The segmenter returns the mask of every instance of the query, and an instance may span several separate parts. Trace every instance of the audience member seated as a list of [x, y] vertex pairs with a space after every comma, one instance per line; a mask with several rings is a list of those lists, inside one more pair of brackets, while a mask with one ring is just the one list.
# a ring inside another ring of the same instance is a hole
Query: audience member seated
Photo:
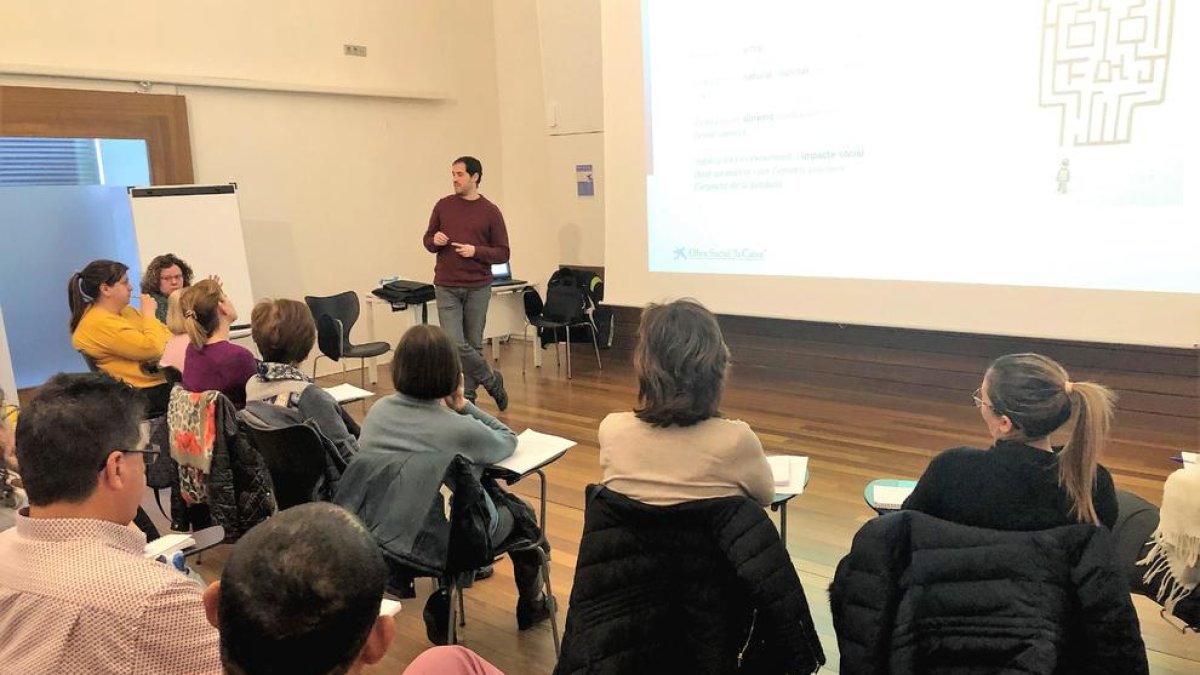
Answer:
[[[840, 562], [829, 592], [844, 671], [936, 672], [1145, 673], [1148, 668], [1137, 617], [1130, 600], [1128, 578], [1116, 559], [1110, 530], [1117, 518], [1117, 501], [1111, 477], [1097, 461], [1110, 425], [1114, 394], [1099, 384], [1071, 381], [1061, 365], [1036, 353], [1004, 356], [992, 362], [974, 399], [995, 444], [988, 450], [957, 448], [940, 454], [930, 464], [901, 511], [869, 522], [855, 537], [850, 553]], [[1074, 413], [1076, 422], [1065, 448], [1052, 448], [1049, 435], [1065, 425]]]
[[693, 500], [727, 496], [746, 496], [767, 506], [775, 495], [772, 473], [758, 438], [745, 422], [721, 418], [719, 411], [730, 356], [715, 316], [696, 301], [686, 299], [662, 305], [650, 304], [642, 313], [633, 360], [639, 388], [639, 407], [635, 411], [609, 414], [599, 426], [600, 461], [604, 485], [628, 497], [653, 505], [671, 505]]
[[329, 393], [312, 382], [298, 367], [311, 352], [316, 336], [316, 327], [307, 305], [294, 299], [264, 300], [255, 306], [251, 317], [252, 337], [263, 359], [256, 374], [245, 383], [247, 401], [265, 401], [275, 405], [296, 410], [303, 418], [312, 420], [324, 436], [334, 443], [343, 459], [347, 461], [358, 451], [358, 426]]
[[670, 506], [652, 506], [597, 486], [588, 487], [584, 524], [560, 658], [554, 672], [558, 675], [658, 673], [813, 673], [826, 661], [800, 580], [775, 527], [759, 504], [743, 496], [693, 500]]
[[180, 378], [185, 368], [186, 352], [190, 339], [187, 333], [181, 306], [182, 289], [177, 289], [168, 296], [166, 317], [165, 324], [172, 335], [165, 345], [163, 354], [159, 361], [160, 368], [174, 368]]
[[[232, 550], [221, 577], [205, 591], [204, 602], [209, 621], [221, 631], [221, 659], [227, 673], [245, 675], [355, 673], [383, 658], [395, 634], [393, 617], [379, 612], [388, 572], [373, 537], [351, 513], [330, 504], [310, 503], [294, 507], [254, 527]], [[403, 672], [409, 675], [427, 673], [494, 675], [500, 672], [475, 654], [459, 646], [428, 649]]]
[[1090, 523], [1069, 524], [1037, 531], [1006, 531], [965, 526], [908, 509], [871, 520], [855, 535], [850, 553], [840, 562], [829, 590], [834, 629], [837, 633], [842, 672], [853, 673], [1088, 673], [1135, 674], [1149, 672], [1145, 649], [1125, 574], [1115, 559], [1110, 531]]
[[17, 414], [17, 407], [6, 402], [3, 390], [0, 390], [0, 532], [14, 526], [16, 512], [27, 505], [27, 498], [18, 471], [18, 466], [16, 461], [13, 428]]
[[467, 648], [455, 645], [434, 647], [423, 652], [407, 666], [401, 675], [504, 675], [500, 670]]
[[[955, 523], [998, 530], [1040, 530], [1077, 523], [1101, 524], [1111, 530], [1118, 516], [1118, 505], [1112, 477], [1097, 461], [1107, 439], [1115, 396], [1109, 389], [1093, 382], [1071, 382], [1066, 371], [1057, 362], [1035, 353], [1002, 356], [990, 365], [974, 400], [994, 442], [990, 449], [954, 448], [934, 457], [903, 506]], [[1065, 425], [1074, 413], [1076, 422], [1065, 447], [1052, 447], [1049, 435]]]
[[167, 323], [167, 299], [173, 292], [192, 286], [193, 270], [187, 263], [172, 253], [157, 256], [150, 261], [142, 277], [141, 288], [142, 294], [152, 297], [156, 302], [156, 317], [160, 322]]
[[138, 448], [145, 403], [134, 389], [103, 374], [58, 374], [45, 383], [24, 409], [16, 432], [17, 454], [30, 505], [17, 514], [15, 527], [0, 534], [0, 673], [220, 673], [218, 634], [205, 620], [201, 587], [172, 567], [143, 558], [146, 536], [129, 526], [146, 489], [145, 464], [157, 458], [157, 453]]
[[[514, 453], [518, 438], [507, 426], [466, 400], [458, 351], [445, 332], [436, 326], [418, 325], [406, 332], [397, 346], [392, 363], [392, 378], [397, 393], [378, 400], [365, 417], [359, 452], [343, 476], [335, 501], [363, 517], [373, 532], [377, 529], [373, 519], [386, 522], [390, 519], [414, 523], [405, 534], [413, 544], [430, 539], [418, 530], [422, 521], [412, 514], [424, 514], [437, 499], [439, 488], [454, 458], [461, 455], [471, 462], [473, 476], [480, 478], [484, 467], [502, 460]], [[509, 539], [541, 537], [530, 506], [487, 479], [483, 498], [493, 550], [504, 551]], [[523, 630], [549, 617], [548, 601], [543, 593], [540, 561], [535, 551], [510, 552], [519, 596], [516, 613], [519, 628]], [[399, 477], [407, 489], [397, 494], [398, 499], [383, 505], [370, 501], [383, 496], [371, 488], [387, 486], [377, 476], [396, 472], [391, 468], [398, 458], [405, 462]], [[437, 624], [443, 613], [434, 609], [430, 637], [445, 631]]]
[[157, 418], [166, 412], [170, 387], [158, 370], [157, 363], [170, 336], [169, 330], [156, 318], [157, 303], [148, 296], [142, 296], [140, 312], [130, 306], [132, 287], [128, 278], [126, 265], [110, 260], [96, 260], [71, 276], [68, 285], [68, 300], [71, 313], [70, 326], [74, 348], [93, 360], [99, 369], [143, 391], [149, 400], [148, 416]]
[[1194, 630], [1200, 631], [1200, 594], [1195, 593], [1200, 581], [1200, 466], [1187, 466], [1172, 473], [1165, 482], [1158, 526], [1150, 541], [1150, 549], [1138, 565], [1145, 572], [1142, 589], [1164, 606], [1166, 612], [1177, 617]]
[[182, 384], [189, 392], [219, 391], [231, 401], [236, 409], [244, 408], [246, 400], [246, 383], [257, 371], [257, 361], [248, 349], [229, 342], [230, 325], [238, 318], [237, 311], [216, 280], [206, 278], [184, 291], [181, 300], [185, 328], [190, 340], [186, 353]]

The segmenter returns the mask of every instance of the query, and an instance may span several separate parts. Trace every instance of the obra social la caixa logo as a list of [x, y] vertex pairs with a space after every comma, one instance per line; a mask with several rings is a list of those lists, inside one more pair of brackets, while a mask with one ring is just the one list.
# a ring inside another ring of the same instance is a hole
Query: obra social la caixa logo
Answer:
[[766, 259], [766, 249], [746, 248], [718, 248], [712, 247], [704, 248], [684, 246], [673, 248], [673, 260], [717, 260], [740, 261], [762, 261]]

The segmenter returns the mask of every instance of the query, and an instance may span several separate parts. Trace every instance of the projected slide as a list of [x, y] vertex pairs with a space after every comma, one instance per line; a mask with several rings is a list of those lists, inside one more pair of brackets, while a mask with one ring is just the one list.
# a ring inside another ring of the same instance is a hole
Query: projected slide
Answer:
[[647, 151], [648, 264], [651, 272], [799, 276], [1200, 293], [1200, 213], [1185, 198], [1185, 139], [1195, 134], [1195, 87], [1176, 73], [1197, 74], [1173, 60], [1172, 30], [1178, 9], [1171, 0], [1021, 0], [1010, 2], [897, 2], [893, 0], [755, 0], [681, 3], [668, 0], [644, 0], [642, 17]]

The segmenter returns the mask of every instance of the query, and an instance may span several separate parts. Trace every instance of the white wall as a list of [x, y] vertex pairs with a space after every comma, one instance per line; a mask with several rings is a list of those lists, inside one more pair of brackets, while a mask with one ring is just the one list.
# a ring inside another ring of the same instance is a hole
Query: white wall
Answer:
[[[291, 84], [416, 92], [447, 91], [446, 77], [453, 76], [455, 41], [443, 39], [455, 31], [455, 24], [475, 22], [480, 3], [376, 0], [344, 0], [336, 3], [323, 0], [206, 0], [198, 2], [151, 0], [123, 0], [119, 3], [93, 3], [80, 0], [5, 0], [0, 6], [0, 72], [15, 72], [16, 66], [31, 66], [47, 71], [59, 70], [74, 74], [122, 73], [130, 79], [211, 78], [248, 80], [262, 84]], [[349, 43], [367, 46], [368, 58], [345, 57], [342, 45]]]
[[[599, 52], [599, 0], [495, 0], [496, 65], [500, 107], [501, 172], [506, 183], [506, 201], [502, 205], [512, 238], [514, 271], [522, 278], [543, 283], [559, 264], [604, 265], [604, 237], [602, 99]], [[576, 164], [593, 164], [597, 181], [596, 196], [589, 198], [576, 197]], [[551, 101], [556, 104], [558, 124], [551, 127]]]
[[[514, 269], [520, 277], [543, 283], [559, 264], [604, 265], [604, 235], [602, 103], [599, 51], [599, 0], [494, 0], [502, 156], [507, 201], [502, 204], [512, 237]], [[596, 196], [588, 198], [576, 197], [575, 165], [592, 163], [597, 180]], [[557, 111], [558, 126], [550, 126], [552, 101]]]
[[[509, 232], [514, 272], [521, 278], [544, 283], [558, 262], [553, 243], [555, 226], [546, 199], [548, 157], [542, 110], [543, 81], [537, 38], [537, 18], [535, 0], [494, 0], [495, 58], [498, 92], [500, 162], [490, 165], [484, 160], [484, 179], [480, 190], [499, 205], [504, 213]], [[505, 188], [503, 200], [497, 200], [494, 193], [495, 180], [503, 180]]]
[[[547, 201], [555, 228], [556, 259], [561, 263], [594, 266], [604, 266], [605, 233], [604, 178], [604, 162], [603, 133], [590, 133], [579, 135], [548, 136], [548, 152]], [[577, 197], [575, 165], [592, 164], [595, 183], [595, 195], [591, 197]]]
[[[563, 264], [604, 266], [605, 230], [604, 192], [605, 184], [603, 97], [600, 31], [600, 0], [538, 0], [539, 29], [544, 79], [545, 128], [549, 135], [547, 193], [551, 220], [556, 228], [558, 260]], [[596, 186], [594, 197], [577, 197], [575, 165], [592, 164]]]

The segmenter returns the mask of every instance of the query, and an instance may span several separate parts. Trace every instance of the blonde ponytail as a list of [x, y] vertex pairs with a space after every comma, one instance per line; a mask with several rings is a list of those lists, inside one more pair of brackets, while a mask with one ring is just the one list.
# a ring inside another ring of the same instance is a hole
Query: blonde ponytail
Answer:
[[1094, 382], [1067, 382], [1066, 388], [1076, 412], [1075, 424], [1068, 442], [1059, 455], [1059, 481], [1072, 500], [1071, 514], [1079, 521], [1099, 524], [1099, 519], [1093, 504], [1093, 489], [1095, 484], [1099, 455], [1107, 440], [1111, 424], [1116, 396], [1110, 389]]
[[1065, 369], [1052, 359], [1038, 354], [1025, 353], [1002, 356], [992, 363], [984, 379], [993, 411], [1010, 419], [1016, 432], [1014, 440], [1030, 441], [1044, 438], [1063, 426], [1074, 416], [1075, 424], [1069, 442], [1058, 455], [1059, 483], [1071, 501], [1071, 515], [1081, 522], [1099, 523], [1093, 502], [1093, 491], [1096, 478], [1099, 455], [1108, 437], [1116, 395], [1110, 389], [1093, 382], [1071, 382]]
[[179, 303], [183, 318], [183, 328], [193, 346], [201, 351], [208, 340], [220, 325], [218, 306], [224, 296], [218, 283], [209, 278], [183, 290]]

